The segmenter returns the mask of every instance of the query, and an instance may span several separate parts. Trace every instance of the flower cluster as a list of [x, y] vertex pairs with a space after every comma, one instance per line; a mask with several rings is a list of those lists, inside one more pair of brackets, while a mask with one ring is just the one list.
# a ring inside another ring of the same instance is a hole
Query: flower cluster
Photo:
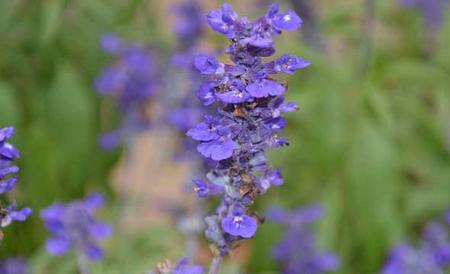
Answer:
[[423, 15], [425, 22], [426, 26], [431, 30], [435, 30], [440, 28], [444, 22], [445, 17], [447, 8], [450, 4], [450, 0], [400, 0], [400, 4], [406, 7], [411, 8], [416, 8], [420, 9]]
[[394, 247], [391, 251], [388, 259], [383, 268], [382, 274], [405, 274], [409, 273], [432, 274], [443, 274], [450, 266], [450, 211], [448, 211], [442, 220], [432, 221], [426, 225], [420, 244], [417, 248], [405, 243], [400, 244]]
[[312, 205], [306, 207], [300, 208], [292, 212], [288, 212], [280, 208], [276, 207], [271, 208], [266, 216], [268, 220], [284, 225], [287, 230], [283, 237], [273, 250], [273, 257], [283, 265], [283, 274], [296, 274], [300, 273], [319, 274], [334, 271], [340, 266], [340, 260], [336, 255], [330, 252], [319, 251], [316, 244], [316, 238], [314, 233], [311, 228], [311, 224], [323, 216], [323, 208], [319, 205]]
[[[0, 194], [3, 194], [12, 190], [17, 185], [19, 178], [16, 174], [20, 169], [12, 163], [20, 157], [19, 150], [7, 141], [15, 134], [15, 129], [11, 127], [0, 128]], [[25, 221], [30, 216], [32, 212], [31, 208], [27, 207], [20, 210], [16, 210], [16, 206], [15, 202], [5, 207], [0, 203], [0, 227], [6, 227], [13, 221]], [[0, 239], [3, 236], [0, 230]]]
[[146, 108], [151, 99], [156, 95], [159, 88], [159, 84], [158, 69], [155, 63], [155, 59], [151, 54], [150, 49], [140, 44], [127, 44], [114, 34], [105, 34], [101, 40], [101, 45], [104, 51], [112, 55], [116, 58], [115, 62], [105, 68], [95, 82], [95, 88], [100, 95], [109, 96], [113, 97], [124, 115], [124, 119], [122, 128], [116, 131], [104, 134], [101, 138], [100, 143], [104, 149], [114, 149], [126, 135], [149, 127], [149, 123], [146, 111]]
[[301, 26], [302, 20], [291, 10], [280, 13], [279, 5], [273, 4], [266, 15], [254, 21], [238, 17], [230, 5], [224, 3], [220, 9], [211, 11], [207, 17], [208, 23], [213, 30], [226, 36], [231, 41], [226, 51], [233, 64], [224, 64], [212, 56], [204, 54], [197, 56], [194, 63], [199, 72], [208, 77], [199, 89], [197, 95], [207, 107], [214, 103], [218, 106], [214, 114], [205, 116], [203, 121], [188, 131], [187, 135], [199, 142], [197, 149], [203, 156], [217, 162], [207, 175], [208, 180], [198, 179], [194, 180], [196, 190], [200, 197], [223, 194], [223, 198], [214, 215], [206, 217], [207, 228], [205, 233], [207, 237], [217, 248], [221, 255], [227, 254], [234, 242], [240, 239], [253, 237], [258, 227], [257, 217], [249, 213], [249, 208], [258, 196], [264, 193], [273, 185], [278, 186], [284, 182], [279, 170], [273, 168], [267, 163], [266, 152], [268, 148], [278, 148], [288, 144], [287, 140], [280, 136], [286, 123], [283, 113], [297, 110], [297, 105], [293, 103], [285, 103], [284, 94], [287, 88], [285, 84], [278, 82], [272, 75], [283, 73], [290, 74], [309, 65], [309, 62], [287, 53], [274, 61], [264, 63], [263, 58], [275, 54], [274, 36], [281, 34], [283, 30], [294, 31]]
[[58, 256], [67, 253], [70, 249], [74, 249], [79, 253], [91, 260], [95, 261], [100, 260], [103, 256], [103, 251], [97, 242], [111, 235], [113, 228], [109, 225], [101, 222], [95, 218], [94, 213], [97, 209], [103, 205], [104, 199], [101, 194], [96, 193], [91, 195], [84, 200], [78, 200], [66, 205], [60, 203], [56, 203], [41, 211], [41, 216], [48, 231], [52, 233], [52, 237], [46, 241], [46, 245], [48, 252]]

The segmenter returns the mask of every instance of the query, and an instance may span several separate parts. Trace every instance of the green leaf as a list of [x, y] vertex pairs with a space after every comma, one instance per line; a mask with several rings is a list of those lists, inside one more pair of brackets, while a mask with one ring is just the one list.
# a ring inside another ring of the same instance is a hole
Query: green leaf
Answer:
[[40, 44], [44, 46], [51, 42], [56, 36], [59, 30], [63, 23], [63, 19], [62, 15], [65, 2], [65, 0], [42, 0], [41, 3], [40, 29], [41, 34], [40, 39]]
[[15, 91], [12, 87], [5, 83], [0, 81], [0, 127], [4, 126], [8, 126], [8, 125], [17, 127], [20, 119], [20, 111]]

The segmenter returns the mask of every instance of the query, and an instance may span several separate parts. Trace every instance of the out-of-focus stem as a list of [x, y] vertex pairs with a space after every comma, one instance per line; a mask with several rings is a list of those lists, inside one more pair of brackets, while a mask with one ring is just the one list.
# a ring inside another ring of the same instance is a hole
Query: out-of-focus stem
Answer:
[[305, 42], [311, 47], [319, 51], [323, 51], [325, 46], [317, 23], [317, 16], [315, 13], [313, 1], [309, 0], [290, 0], [292, 6], [302, 19], [303, 21], [302, 31], [304, 38]]
[[210, 274], [218, 274], [223, 258], [222, 256], [215, 256], [212, 261], [210, 266], [209, 273]]
[[362, 45], [361, 52], [361, 62], [358, 69], [361, 73], [365, 73], [368, 69], [370, 64], [373, 52], [373, 44], [375, 28], [376, 7], [375, 0], [364, 0], [363, 5], [363, 14], [361, 30], [361, 35], [362, 39], [361, 44]]
[[89, 263], [85, 255], [81, 252], [77, 252], [77, 256], [78, 266], [79, 274], [89, 274], [89, 267], [88, 265]]

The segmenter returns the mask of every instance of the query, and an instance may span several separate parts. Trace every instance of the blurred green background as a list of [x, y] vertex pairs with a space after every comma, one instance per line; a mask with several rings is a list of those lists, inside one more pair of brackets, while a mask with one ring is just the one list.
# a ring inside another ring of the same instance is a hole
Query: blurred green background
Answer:
[[[287, 134], [291, 144], [288, 148], [272, 153], [272, 161], [283, 169], [287, 183], [265, 197], [259, 206], [263, 210], [273, 202], [292, 208], [312, 202], [324, 202], [328, 213], [317, 227], [321, 246], [334, 251], [342, 257], [343, 265], [337, 273], [375, 273], [380, 270], [389, 247], [399, 241], [418, 237], [422, 223], [450, 206], [450, 23], [448, 16], [439, 33], [435, 49], [428, 52], [422, 18], [418, 12], [401, 8], [393, 0], [376, 0], [374, 31], [369, 33], [362, 25], [364, 18], [363, 1], [353, 0], [339, 1], [323, 0], [317, 2], [318, 23], [326, 46], [322, 53], [308, 47], [297, 33], [278, 38], [279, 52], [291, 52], [312, 61], [312, 66], [289, 78], [289, 98], [301, 104], [300, 111], [289, 115]], [[103, 211], [105, 217], [111, 216], [116, 203], [109, 182], [111, 169], [120, 158], [122, 152], [104, 153], [98, 148], [97, 137], [113, 119], [103, 113], [104, 103], [93, 90], [92, 83], [101, 68], [108, 60], [99, 48], [98, 41], [102, 33], [114, 31], [130, 41], [148, 42], [167, 56], [175, 46], [170, 29], [172, 18], [167, 15], [170, 4], [178, 1], [110, 0], [48, 0], [37, 1], [15, 0], [0, 2], [0, 126], [12, 125], [18, 129], [13, 141], [22, 152], [20, 182], [14, 197], [20, 205], [29, 205], [36, 211], [29, 221], [8, 227], [0, 251], [1, 257], [20, 255], [30, 258], [34, 273], [75, 273], [73, 257], [53, 258], [46, 254], [43, 245], [46, 235], [37, 211], [56, 200], [67, 201], [98, 189], [108, 194], [109, 207]], [[150, 227], [147, 231], [137, 234], [117, 234], [106, 243], [107, 257], [102, 263], [95, 264], [93, 273], [143, 273], [165, 257], [175, 259], [183, 253], [179, 243], [182, 239], [173, 228]], [[245, 263], [241, 266], [248, 273], [277, 273], [276, 265], [270, 258], [270, 249], [282, 233], [278, 226], [268, 224], [263, 226], [248, 248]], [[265, 12], [262, 6], [251, 1], [230, 1], [241, 15], [248, 15], [253, 18]], [[208, 30], [207, 42], [211, 47], [222, 46], [224, 41]], [[220, 1], [205, 1], [205, 9], [216, 8]]]

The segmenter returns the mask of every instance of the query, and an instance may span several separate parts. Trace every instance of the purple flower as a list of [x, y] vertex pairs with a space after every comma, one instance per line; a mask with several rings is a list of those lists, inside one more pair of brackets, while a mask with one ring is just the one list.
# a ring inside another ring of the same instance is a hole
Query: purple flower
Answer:
[[235, 236], [239, 236], [245, 238], [250, 238], [256, 233], [258, 226], [256, 219], [252, 217], [245, 214], [243, 209], [240, 205], [236, 205], [230, 215], [222, 220], [222, 227], [226, 233]]
[[206, 198], [223, 193], [224, 190], [223, 187], [215, 184], [208, 183], [205, 181], [201, 179], [193, 179], [193, 182], [195, 185], [194, 189], [198, 196], [198, 197], [202, 198]]
[[288, 10], [288, 11], [283, 13], [279, 13], [278, 10], [279, 5], [275, 3], [272, 7], [271, 11], [269, 12], [268, 16], [273, 22], [273, 26], [279, 30], [283, 30], [294, 31], [301, 27], [302, 23], [302, 21], [298, 15], [292, 10]]
[[220, 9], [211, 11], [207, 16], [208, 23], [214, 31], [218, 32], [223, 34], [229, 38], [232, 38], [234, 34], [234, 29], [235, 25], [234, 24], [237, 19], [237, 15], [229, 4], [224, 3]]
[[[11, 191], [17, 184], [19, 177], [15, 175], [20, 169], [16, 166], [12, 163], [20, 157], [19, 150], [7, 141], [15, 134], [15, 129], [11, 127], [0, 128], [0, 194]], [[27, 207], [20, 210], [16, 210], [16, 205], [14, 201], [13, 203], [6, 207], [0, 205], [0, 209], [3, 213], [0, 217], [0, 227], [6, 227], [14, 221], [25, 221], [32, 213], [32, 209]], [[3, 235], [0, 230], [0, 239]]]
[[224, 69], [224, 65], [220, 63], [219, 62], [216, 58], [210, 55], [204, 54], [200, 54], [196, 56], [194, 61], [194, 65], [199, 72], [203, 74], [209, 75], [210, 74], [215, 74], [222, 73]]
[[260, 186], [262, 192], [266, 192], [271, 186], [279, 186], [283, 184], [284, 182], [280, 169], [274, 169], [276, 170], [267, 171], [264, 175], [260, 177], [258, 181], [258, 185]]
[[233, 140], [226, 138], [220, 138], [222, 139], [213, 140], [208, 142], [204, 142], [198, 145], [198, 151], [204, 156], [216, 161], [224, 160], [230, 158], [233, 154], [233, 153], [237, 146]]
[[253, 83], [247, 86], [247, 90], [251, 96], [255, 97], [256, 98], [266, 97], [270, 95], [274, 96], [281, 95], [285, 91], [285, 87], [275, 81], [263, 79], [262, 81]]
[[310, 65], [310, 61], [306, 60], [290, 54], [285, 54], [277, 60], [275, 62], [275, 71], [284, 73], [291, 74], [300, 69], [306, 68]]
[[29, 270], [28, 265], [25, 259], [20, 257], [10, 257], [0, 262], [0, 273], [3, 274], [26, 274], [30, 273]]
[[277, 261], [281, 263], [283, 269], [282, 274], [308, 273], [313, 274], [319, 274], [334, 271], [340, 267], [340, 259], [334, 253], [321, 251], [317, 247], [315, 235], [311, 227], [312, 223], [322, 216], [323, 210], [321, 206], [317, 204], [297, 209], [291, 213], [278, 207], [271, 208], [267, 214], [268, 220], [282, 224], [286, 226], [286, 232], [283, 237], [273, 250], [273, 256]]
[[190, 264], [187, 258], [182, 258], [178, 263], [171, 273], [176, 274], [204, 274], [203, 267], [198, 265]]
[[82, 253], [91, 260], [96, 261], [100, 260], [103, 256], [103, 251], [97, 242], [111, 235], [113, 228], [109, 225], [99, 221], [95, 218], [94, 213], [103, 204], [104, 200], [102, 195], [97, 193], [91, 195], [84, 200], [78, 200], [66, 205], [60, 203], [56, 203], [46, 208], [41, 211], [41, 216], [48, 231], [52, 234], [51, 238], [47, 240], [46, 245], [48, 252], [57, 256], [63, 255], [71, 249], [75, 249], [78, 252]]
[[444, 274], [443, 270], [440, 268], [433, 258], [432, 254], [425, 249], [416, 249], [407, 244], [400, 244], [393, 248], [390, 253], [389, 257], [382, 270], [382, 274], [405, 274], [416, 273], [439, 274]]

